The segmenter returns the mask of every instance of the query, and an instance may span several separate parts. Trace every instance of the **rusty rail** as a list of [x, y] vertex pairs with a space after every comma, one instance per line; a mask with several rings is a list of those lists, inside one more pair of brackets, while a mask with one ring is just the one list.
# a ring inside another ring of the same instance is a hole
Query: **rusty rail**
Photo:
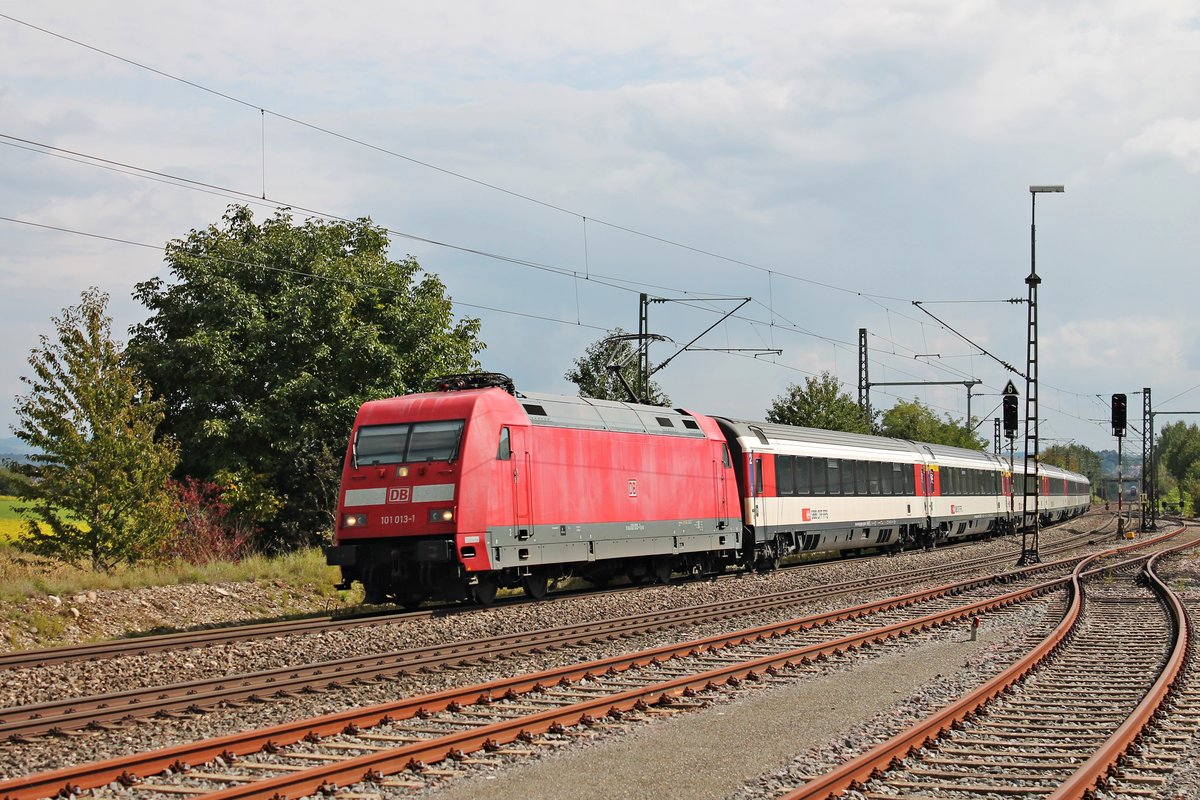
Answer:
[[[1069, 580], [1069, 603], [1062, 619], [1049, 636], [1032, 651], [995, 677], [950, 705], [837, 769], [816, 778], [792, 791], [780, 796], [777, 800], [818, 800], [837, 797], [848, 790], [858, 788], [910, 753], [929, 744], [958, 724], [968, 719], [991, 700], [1008, 691], [1063, 645], [1080, 616], [1082, 608], [1081, 578], [1086, 573], [1099, 572], [1110, 567], [1086, 571], [1085, 567], [1102, 558], [1150, 544], [1165, 541], [1186, 529], [1181, 528], [1143, 542], [1119, 547], [1105, 553], [1092, 555], [1078, 564]], [[1116, 568], [1131, 563], [1127, 561], [1110, 568]]]
[[[226, 754], [245, 755], [276, 746], [290, 745], [308, 736], [327, 736], [450, 708], [487, 702], [494, 697], [531, 692], [546, 686], [585, 679], [610, 670], [620, 671], [683, 655], [690, 655], [725, 646], [750, 643], [814, 627], [826, 621], [862, 617], [871, 606], [883, 611], [905, 604], [893, 598], [812, 617], [721, 635], [474, 686], [445, 690], [439, 693], [159, 750], [0, 782], [0, 796], [8, 800], [31, 800], [78, 791], [189, 764], [198, 764]], [[695, 675], [528, 717], [519, 725], [509, 723], [480, 729], [488, 734], [477, 741], [470, 732], [346, 762], [360, 771], [352, 774], [337, 770], [338, 764], [252, 785], [273, 787], [261, 796], [269, 799], [285, 779], [300, 780], [302, 776], [319, 773], [312, 784], [288, 786], [290, 796], [319, 787], [322, 783], [355, 780], [389, 769], [401, 769], [410, 761], [438, 761], [452, 752], [480, 745], [489, 738], [497, 742], [511, 741], [526, 733], [545, 732], [555, 723], [575, 726], [586, 716], [626, 710], [643, 703], [670, 703], [670, 698], [724, 682], [736, 681], [825, 656], [966, 618], [1059, 588], [1066, 578], [1057, 578], [945, 611]], [[906, 595], [913, 602], [945, 595], [947, 586]], [[404, 753], [398, 767], [387, 755], [396, 751]]]
[[1176, 632], [1176, 637], [1164, 668], [1147, 694], [1129, 717], [1097, 751], [1093, 756], [1049, 796], [1049, 800], [1079, 800], [1087, 796], [1116, 769], [1123, 756], [1153, 723], [1162, 705], [1174, 692], [1179, 685], [1190, 654], [1191, 638], [1188, 617], [1178, 596], [1163, 582], [1154, 569], [1159, 557], [1184, 548], [1180, 547], [1154, 555], [1146, 565], [1145, 573], [1153, 589], [1162, 599], [1167, 608]]

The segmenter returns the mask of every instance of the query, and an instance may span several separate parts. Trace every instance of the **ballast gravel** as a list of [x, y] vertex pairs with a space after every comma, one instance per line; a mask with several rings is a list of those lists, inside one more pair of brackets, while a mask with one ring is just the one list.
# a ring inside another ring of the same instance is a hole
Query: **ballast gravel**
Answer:
[[[119, 690], [130, 685], [156, 685], [339, 658], [355, 654], [387, 652], [425, 645], [626, 615], [652, 609], [680, 608], [704, 603], [948, 563], [992, 553], [1018, 554], [1021, 540], [1008, 537], [955, 549], [830, 563], [815, 569], [800, 569], [712, 582], [686, 582], [617, 595], [580, 596], [547, 603], [488, 609], [475, 613], [260, 641], [13, 672], [6, 675], [0, 699], [5, 706]], [[491, 680], [520, 671], [532, 671], [708, 635], [730, 625], [694, 626], [684, 631], [654, 634], [617, 642], [505, 660], [503, 664], [470, 667], [402, 677], [386, 682], [302, 695], [282, 701], [249, 704], [166, 720], [150, 719], [110, 731], [87, 732], [62, 738], [0, 744], [0, 778], [7, 778], [233, 732], [378, 703], [458, 685]], [[959, 672], [962, 656], [955, 656], [948, 665], [935, 647], [918, 672]], [[838, 597], [797, 610], [797, 615], [839, 607], [867, 598]], [[1042, 533], [1043, 546], [1068, 533], [1062, 528]], [[770, 619], [757, 615], [737, 620], [740, 627], [762, 624]], [[985, 636], [985, 647], [998, 644]], [[806, 742], [796, 741], [796, 753]], [[1073, 527], [1094, 521], [1090, 517]]]

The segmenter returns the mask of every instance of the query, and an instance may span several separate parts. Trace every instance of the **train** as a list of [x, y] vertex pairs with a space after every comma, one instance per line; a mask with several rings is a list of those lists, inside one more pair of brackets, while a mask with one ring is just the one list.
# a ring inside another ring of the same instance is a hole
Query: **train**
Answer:
[[[519, 588], [531, 598], [543, 598], [553, 584], [573, 575], [601, 586], [615, 580], [667, 582], [677, 575], [710, 576], [732, 569], [769, 570], [794, 554], [846, 555], [867, 550], [892, 551], [1011, 531], [1024, 514], [1025, 489], [1003, 457], [974, 450], [882, 437], [734, 419], [673, 408], [563, 395], [523, 393], [502, 373], [476, 373], [439, 378], [431, 391], [365, 402], [357, 413], [346, 452], [332, 546], [326, 548], [326, 563], [340, 568], [342, 589], [360, 581], [368, 604], [392, 602], [411, 609], [430, 599], [492, 603], [500, 589]], [[1040, 523], [1049, 524], [1083, 514], [1092, 499], [1087, 477], [1044, 463], [1035, 476]]]

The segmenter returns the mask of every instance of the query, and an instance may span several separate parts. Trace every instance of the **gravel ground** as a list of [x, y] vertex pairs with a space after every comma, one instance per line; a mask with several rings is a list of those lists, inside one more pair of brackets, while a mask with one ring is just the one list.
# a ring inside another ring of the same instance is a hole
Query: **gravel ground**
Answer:
[[[589, 619], [602, 619], [654, 608], [676, 608], [712, 601], [957, 561], [991, 552], [1012, 553], [1014, 562], [1021, 542], [1011, 537], [957, 549], [833, 563], [816, 570], [792, 570], [714, 582], [688, 582], [621, 595], [566, 598], [551, 603], [490, 609], [477, 613], [274, 640], [223, 645], [191, 651], [125, 657], [111, 661], [50, 667], [9, 673], [0, 692], [0, 703], [7, 706], [66, 696], [100, 693], [135, 684], [154, 685], [341, 657], [356, 653], [393, 651], [431, 643], [482, 636], [517, 629], [534, 630]], [[353, 687], [293, 699], [228, 709], [172, 720], [149, 720], [114, 731], [92, 732], [60, 739], [0, 745], [0, 777], [10, 777], [305, 717], [373, 704], [471, 682], [490, 680], [522, 670], [535, 670], [663, 644], [680, 637], [692, 638], [716, 632], [720, 626], [694, 628], [680, 635], [657, 634], [605, 645], [532, 656], [492, 667], [482, 666], [401, 678], [381, 684]], [[206, 586], [200, 591], [173, 598], [179, 617], [194, 622], [193, 611], [212, 608]], [[804, 613], [847, 605], [856, 599], [839, 597], [804, 609]], [[1041, 544], [1049, 544], [1066, 531], [1044, 531]], [[97, 599], [97, 604], [117, 615], [122, 605]], [[927, 665], [932, 671], [957, 670], [961, 661], [947, 665]], [[746, 626], [768, 621], [748, 617]]]
[[[315, 586], [291, 587], [280, 580], [252, 583], [184, 584], [124, 590], [90, 590], [63, 597], [52, 595], [27, 599], [10, 610], [0, 625], [0, 651], [7, 652], [129, 637], [146, 634], [284, 618], [293, 616], [333, 612], [337, 604]], [[31, 622], [36, 619], [42, 621], [41, 629], [35, 628]]]
[[[700, 711], [678, 715], [657, 724], [641, 724], [627, 734], [570, 746], [532, 763], [501, 769], [477, 768], [472, 776], [420, 793], [432, 800], [457, 800], [485, 796], [492, 800], [516, 800], [529, 797], [569, 797], [575, 800], [642, 798], [770, 798], [803, 782], [802, 776], [822, 772], [864, 751], [899, 728], [952, 698], [954, 691], [974, 686], [999, 671], [1023, 651], [1023, 632], [1037, 626], [1044, 616], [1045, 605], [1000, 615], [987, 623], [973, 642], [964, 625], [913, 638], [877, 654], [839, 657], [813, 674], [752, 689]], [[955, 680], [930, 683], [929, 678], [943, 670], [955, 672]], [[828, 743], [793, 762], [796, 752], [808, 750], [814, 742]]]

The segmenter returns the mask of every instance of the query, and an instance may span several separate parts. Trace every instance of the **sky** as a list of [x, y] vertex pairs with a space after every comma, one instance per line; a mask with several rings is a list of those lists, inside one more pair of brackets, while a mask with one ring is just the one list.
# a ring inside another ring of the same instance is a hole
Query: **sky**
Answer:
[[[867, 2], [395, 2], [251, 4], [224, 2], [0, 2], [0, 439], [10, 435], [30, 353], [89, 285], [107, 291], [117, 339], [147, 315], [132, 288], [155, 275], [171, 280], [161, 252], [165, 243], [219, 222], [229, 204], [248, 203], [260, 221], [285, 206], [297, 217], [369, 218], [390, 230], [394, 258], [411, 255], [445, 282], [457, 314], [482, 320], [483, 368], [511, 375], [520, 391], [574, 393], [564, 376], [588, 345], [617, 328], [637, 331], [640, 293], [671, 301], [648, 306], [652, 364], [677, 356], [654, 376], [677, 407], [757, 420], [789, 386], [829, 370], [858, 398], [860, 329], [866, 329], [871, 383], [941, 382], [949, 385], [872, 386], [869, 399], [876, 411], [913, 397], [955, 419], [967, 416], [967, 381], [980, 434], [990, 441], [1003, 387], [1011, 379], [1023, 397], [1026, 368], [1028, 277], [1036, 254], [1040, 447], [1072, 443], [1110, 450], [1109, 396], [1128, 392], [1131, 428], [1125, 452], [1141, 453], [1142, 387], [1151, 387], [1157, 428], [1200, 408], [1200, 330], [1196, 256], [1200, 249], [1200, 7], [1170, 0], [1067, 3], [882, 0]], [[1066, 186], [1033, 202], [1031, 184]], [[691, 351], [679, 349], [714, 324]]]

